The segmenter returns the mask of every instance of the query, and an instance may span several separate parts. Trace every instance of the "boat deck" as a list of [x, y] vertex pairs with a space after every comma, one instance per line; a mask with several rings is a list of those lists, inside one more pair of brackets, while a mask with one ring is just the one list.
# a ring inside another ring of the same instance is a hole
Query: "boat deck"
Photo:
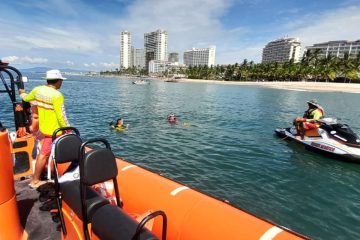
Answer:
[[16, 195], [20, 216], [20, 220], [22, 225], [26, 231], [28, 235], [28, 240], [53, 240], [60, 239], [61, 237], [60, 231], [57, 231], [57, 224], [52, 221], [51, 213], [48, 211], [42, 211], [38, 208], [41, 207], [43, 203], [38, 200], [39, 196], [39, 192], [29, 187], [30, 179], [26, 179], [21, 181], [15, 181], [15, 185]]

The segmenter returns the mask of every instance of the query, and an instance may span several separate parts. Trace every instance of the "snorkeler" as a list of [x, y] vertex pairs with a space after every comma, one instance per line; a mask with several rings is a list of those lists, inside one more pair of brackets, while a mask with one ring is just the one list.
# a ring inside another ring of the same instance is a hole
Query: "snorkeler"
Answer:
[[171, 115], [168, 115], [167, 119], [168, 123], [172, 124], [176, 124], [177, 123], [177, 119], [175, 115], [173, 114], [169, 114]]
[[118, 131], [122, 131], [128, 129], [129, 125], [130, 124], [126, 124], [126, 126], [124, 126], [123, 120], [124, 119], [121, 118], [117, 119], [116, 124], [115, 124], [112, 122], [109, 124], [112, 129], [114, 129]]

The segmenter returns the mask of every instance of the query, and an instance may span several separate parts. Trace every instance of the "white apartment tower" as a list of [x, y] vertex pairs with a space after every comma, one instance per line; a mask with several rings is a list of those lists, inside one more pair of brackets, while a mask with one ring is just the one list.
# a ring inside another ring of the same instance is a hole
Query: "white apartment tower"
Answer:
[[199, 49], [194, 48], [190, 50], [185, 51], [184, 54], [184, 64], [188, 66], [202, 66], [206, 65], [210, 67], [210, 66], [215, 65], [215, 54], [216, 48], [215, 46], [211, 46], [208, 48], [197, 48]]
[[158, 60], [167, 61], [168, 59], [168, 35], [167, 31], [160, 29], [154, 32], [146, 33], [144, 35], [145, 60], [147, 68], [148, 66], [149, 61], [154, 60]]
[[123, 31], [121, 32], [120, 43], [121, 48], [120, 51], [120, 69], [125, 69], [131, 67], [131, 33], [127, 31]]
[[323, 43], [314, 44], [313, 46], [306, 47], [306, 50], [314, 50], [318, 49], [320, 50], [319, 55], [320, 58], [325, 58], [329, 56], [330, 55], [334, 57], [340, 58], [344, 58], [345, 54], [348, 54], [349, 58], [356, 58], [357, 56], [360, 52], [360, 40], [352, 41], [341, 40], [339, 41], [331, 41]]
[[301, 44], [298, 38], [283, 38], [268, 43], [263, 49], [262, 60], [263, 63], [270, 62], [286, 62], [290, 60], [290, 59], [294, 59], [294, 62], [298, 62], [300, 60]]

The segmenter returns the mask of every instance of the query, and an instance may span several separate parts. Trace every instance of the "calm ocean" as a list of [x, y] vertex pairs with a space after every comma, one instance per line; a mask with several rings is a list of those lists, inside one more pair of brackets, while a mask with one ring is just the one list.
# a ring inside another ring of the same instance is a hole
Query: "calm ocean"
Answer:
[[[347, 163], [326, 158], [307, 151], [298, 145], [282, 140], [274, 135], [274, 128], [290, 126], [294, 117], [304, 114], [307, 106], [306, 101], [315, 98], [324, 106], [328, 116], [341, 117], [341, 122], [349, 124], [356, 133], [360, 134], [360, 94], [304, 92], [241, 86], [208, 84], [202, 83], [168, 83], [152, 79], [150, 85], [133, 85], [131, 80], [119, 78], [83, 77], [71, 76], [64, 82], [61, 90], [65, 96], [67, 115], [72, 125], [78, 128], [85, 139], [96, 137], [104, 137], [108, 139], [116, 155], [209, 194], [229, 201], [236, 206], [315, 239], [360, 239], [359, 223], [360, 219], [360, 164]], [[7, 95], [1, 94], [0, 120], [5, 125], [13, 129], [11, 106]], [[130, 127], [127, 131], [117, 132], [109, 129], [109, 122], [114, 121], [121, 116]], [[39, 75], [29, 75], [31, 81], [25, 85], [28, 91], [33, 87], [43, 83]], [[169, 125], [166, 120], [166, 116], [171, 113], [175, 113], [180, 121], [177, 125]]]

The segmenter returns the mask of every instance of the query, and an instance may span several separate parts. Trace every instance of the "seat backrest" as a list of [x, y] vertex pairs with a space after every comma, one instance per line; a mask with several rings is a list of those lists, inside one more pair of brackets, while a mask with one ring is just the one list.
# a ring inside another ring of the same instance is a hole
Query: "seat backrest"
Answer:
[[[84, 142], [80, 148], [80, 187], [81, 199], [83, 222], [83, 227], [84, 235], [86, 240], [90, 239], [88, 230], [87, 226], [88, 222], [87, 209], [88, 208], [87, 203], [86, 188], [95, 184], [104, 182], [111, 179], [113, 182], [117, 204], [119, 206], [121, 206], [120, 197], [116, 177], [118, 173], [115, 157], [111, 150], [110, 145], [106, 139], [99, 138], [95, 138]], [[101, 143], [105, 145], [105, 148], [95, 148], [88, 150], [87, 146], [92, 143]]]
[[80, 147], [82, 143], [82, 141], [79, 135], [75, 134], [68, 134], [61, 136], [55, 140], [55, 151], [54, 155], [55, 163], [59, 164], [63, 163], [72, 162], [78, 162], [79, 160]]
[[113, 153], [110, 149], [106, 148], [100, 149], [93, 149], [86, 153], [84, 157], [81, 162], [80, 172], [82, 170], [81, 180], [85, 185], [89, 186], [116, 178], [118, 171], [116, 163], [116, 159]]
[[[62, 213], [61, 209], [60, 186], [58, 173], [59, 175], [57, 164], [59, 164], [71, 162], [71, 163], [68, 169], [74, 166], [78, 165], [80, 153], [80, 149], [82, 142], [79, 131], [73, 127], [66, 127], [60, 128], [55, 130], [52, 136], [52, 140], [54, 143], [54, 157], [53, 155], [55, 173], [54, 178], [55, 186], [56, 202], [60, 218], [62, 231], [66, 236], [66, 230], [63, 213]], [[72, 131], [73, 133], [62, 135], [57, 138], [59, 132], [63, 132], [64, 131]]]

